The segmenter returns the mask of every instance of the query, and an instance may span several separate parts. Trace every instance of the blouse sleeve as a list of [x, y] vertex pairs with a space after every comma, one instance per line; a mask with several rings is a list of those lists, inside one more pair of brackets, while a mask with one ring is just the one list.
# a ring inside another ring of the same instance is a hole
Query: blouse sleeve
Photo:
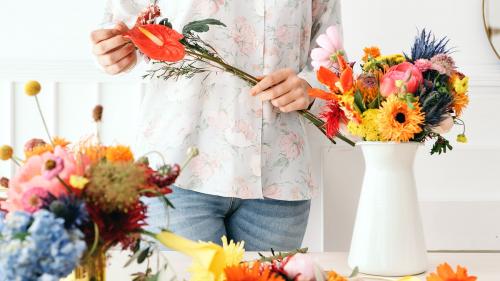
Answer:
[[[311, 36], [311, 40], [309, 49], [307, 62], [303, 69], [299, 72], [298, 76], [306, 81], [314, 88], [323, 88], [322, 84], [317, 81], [316, 72], [311, 64], [312, 60], [310, 56], [312, 49], [319, 47], [315, 40], [319, 37], [318, 36], [326, 32], [327, 28], [333, 25], [338, 25], [341, 31], [341, 7], [340, 0], [312, 0], [313, 4], [313, 14]], [[322, 106], [323, 106], [325, 102], [316, 100], [313, 103], [310, 109], [312, 113], [317, 114]], [[321, 9], [315, 13], [314, 9]]]

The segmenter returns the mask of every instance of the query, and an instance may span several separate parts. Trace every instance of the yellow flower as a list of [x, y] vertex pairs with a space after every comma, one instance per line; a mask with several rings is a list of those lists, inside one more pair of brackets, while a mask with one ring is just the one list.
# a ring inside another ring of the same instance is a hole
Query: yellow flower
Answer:
[[244, 252], [243, 248], [244, 242], [234, 244], [234, 242], [227, 244], [227, 240], [224, 236], [222, 239], [223, 243], [223, 247], [220, 246], [211, 242], [195, 242], [169, 232], [165, 231], [156, 235], [156, 239], [165, 246], [171, 249], [185, 254], [193, 258], [193, 263], [190, 269], [191, 274], [191, 281], [221, 281], [225, 280], [225, 275], [224, 271], [226, 267], [233, 265], [239, 264], [242, 260]]
[[343, 276], [339, 274], [334, 271], [329, 271], [331, 272], [327, 272], [327, 281], [348, 281], [348, 279]]
[[106, 154], [105, 156], [108, 161], [112, 163], [123, 162], [132, 162], [134, 159], [133, 154], [128, 146], [118, 145], [117, 146], [109, 147], [106, 150]]
[[75, 188], [78, 189], [82, 189], [89, 183], [89, 179], [86, 178], [81, 176], [71, 175], [70, 178], [70, 185]]
[[365, 111], [362, 115], [362, 120], [360, 124], [355, 123], [357, 122], [350, 121], [347, 126], [349, 131], [354, 135], [362, 138], [367, 141], [380, 141], [380, 133], [379, 131], [378, 116], [381, 110], [377, 109], [370, 109]]
[[13, 155], [13, 149], [12, 147], [7, 145], [4, 145], [0, 147], [0, 159], [4, 161], [6, 161], [12, 159]]
[[467, 143], [468, 141], [467, 136], [464, 134], [459, 134], [457, 137], [457, 142], [462, 143]]
[[410, 108], [405, 100], [400, 99], [397, 95], [393, 95], [383, 102], [378, 117], [378, 121], [381, 140], [385, 141], [406, 142], [410, 141], [414, 136], [422, 131], [421, 125], [423, 124], [425, 118], [418, 102], [413, 103], [414, 109]]
[[453, 80], [453, 86], [454, 90], [458, 93], [462, 93], [463, 94], [468, 92], [469, 84], [469, 77], [463, 76], [465, 77], [461, 78], [457, 75], [454, 75]]
[[371, 72], [382, 69], [386, 69], [387, 68], [401, 63], [407, 60], [405, 58], [402, 54], [392, 54], [394, 55], [390, 55], [380, 56], [375, 59], [371, 60], [370, 60], [366, 63], [362, 67], [364, 71], [371, 71]]
[[34, 80], [30, 81], [28, 81], [25, 85], [25, 89], [24, 87], [25, 93], [29, 96], [35, 96], [39, 94], [41, 90], [41, 86], [39, 82]]

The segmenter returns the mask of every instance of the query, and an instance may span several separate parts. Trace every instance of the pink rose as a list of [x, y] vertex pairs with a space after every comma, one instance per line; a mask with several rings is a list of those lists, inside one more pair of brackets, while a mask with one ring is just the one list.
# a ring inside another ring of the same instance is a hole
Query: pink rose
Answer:
[[[423, 77], [421, 71], [414, 65], [408, 62], [404, 62], [390, 68], [385, 75], [381, 78], [380, 91], [382, 96], [387, 97], [393, 94], [396, 94], [400, 92], [400, 87], [406, 87], [406, 93], [415, 93], [423, 81]], [[397, 85], [397, 81], [401, 81], [402, 85]]]
[[316, 273], [317, 266], [309, 255], [300, 253], [299, 253], [285, 259], [283, 268], [286, 273], [287, 277], [297, 281], [316, 281], [316, 276], [315, 271]]

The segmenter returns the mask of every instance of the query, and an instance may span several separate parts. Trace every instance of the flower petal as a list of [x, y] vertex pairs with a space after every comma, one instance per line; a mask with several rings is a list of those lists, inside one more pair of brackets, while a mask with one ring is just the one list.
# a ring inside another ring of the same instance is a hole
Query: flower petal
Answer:
[[314, 60], [322, 61], [323, 60], [329, 60], [331, 53], [330, 53], [326, 50], [322, 48], [316, 48], [311, 51], [311, 58]]
[[331, 53], [333, 53], [337, 50], [333, 47], [335, 46], [330, 42], [330, 40], [326, 34], [321, 34], [317, 39], [316, 41], [320, 47], [321, 47]]
[[340, 32], [338, 28], [339, 27], [335, 25], [327, 28], [326, 33], [331, 43], [336, 50], [337, 51], [343, 49], [342, 36], [341, 38]]
[[320, 67], [320, 68], [317, 73], [317, 77], [319, 82], [327, 86], [333, 92], [337, 91], [338, 89], [335, 84], [339, 81], [339, 78], [335, 73], [328, 69], [324, 67]]
[[185, 47], [179, 42], [183, 37], [183, 35], [168, 27], [163, 25], [151, 24], [146, 25], [136, 26], [127, 32], [125, 33], [139, 49], [139, 50], [152, 59], [160, 61], [175, 62], [183, 59], [185, 55]]

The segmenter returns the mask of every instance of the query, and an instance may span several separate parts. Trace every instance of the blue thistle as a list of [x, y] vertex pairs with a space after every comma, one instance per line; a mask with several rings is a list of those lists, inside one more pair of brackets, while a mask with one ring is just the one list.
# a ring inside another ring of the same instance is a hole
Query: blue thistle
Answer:
[[[453, 98], [452, 95], [447, 87], [447, 76], [437, 74], [434, 79], [434, 83], [427, 80], [428, 87], [423, 87], [419, 95], [419, 101], [422, 107], [422, 111], [425, 112], [425, 123], [431, 127], [438, 126], [443, 119], [446, 114], [450, 112], [450, 109], [453, 102]], [[435, 76], [430, 73], [429, 73], [429, 77]]]
[[407, 60], [413, 62], [419, 59], [430, 59], [438, 54], [447, 54], [452, 50], [447, 47], [449, 40], [446, 36], [438, 40], [430, 31], [428, 32], [424, 28], [418, 36], [416, 36], [415, 41], [411, 49], [411, 58], [406, 53], [404, 54]]
[[85, 223], [89, 221], [89, 216], [84, 202], [73, 195], [64, 195], [49, 203], [46, 209], [47, 209], [55, 215], [55, 216], [64, 220], [64, 225], [66, 229], [81, 228]]

